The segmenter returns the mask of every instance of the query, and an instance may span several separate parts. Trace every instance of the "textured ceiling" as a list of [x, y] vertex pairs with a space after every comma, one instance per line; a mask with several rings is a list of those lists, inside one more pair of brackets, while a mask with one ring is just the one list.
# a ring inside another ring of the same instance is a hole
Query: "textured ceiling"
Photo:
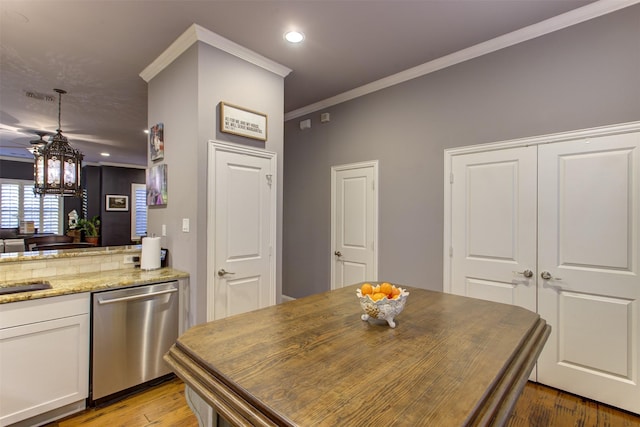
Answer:
[[[30, 157], [26, 150], [35, 130], [54, 132], [57, 127], [57, 99], [52, 102], [24, 96], [29, 91], [54, 96], [53, 87], [68, 90], [62, 101], [62, 128], [72, 145], [85, 153], [85, 161], [146, 166], [146, 137], [141, 130], [147, 127], [147, 87], [138, 74], [191, 25], [195, 23], [294, 70], [285, 79], [285, 112], [290, 112], [393, 74], [586, 5], [594, 0], [477, 0], [409, 1], [398, 0], [304, 1], [167, 1], [153, 0], [123, 1], [1, 0], [0, 8], [0, 156]], [[301, 29], [307, 37], [302, 45], [288, 45], [281, 36], [290, 28]], [[111, 152], [110, 158], [99, 157], [101, 151]]]

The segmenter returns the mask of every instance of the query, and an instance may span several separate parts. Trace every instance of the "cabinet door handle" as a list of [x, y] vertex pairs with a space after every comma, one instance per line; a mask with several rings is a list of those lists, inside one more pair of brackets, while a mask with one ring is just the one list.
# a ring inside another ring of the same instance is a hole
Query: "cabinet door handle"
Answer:
[[110, 299], [98, 298], [98, 302], [100, 305], [126, 301], [130, 301], [135, 300], [147, 298], [165, 294], [178, 292], [178, 289], [174, 288], [152, 293], [134, 295]]

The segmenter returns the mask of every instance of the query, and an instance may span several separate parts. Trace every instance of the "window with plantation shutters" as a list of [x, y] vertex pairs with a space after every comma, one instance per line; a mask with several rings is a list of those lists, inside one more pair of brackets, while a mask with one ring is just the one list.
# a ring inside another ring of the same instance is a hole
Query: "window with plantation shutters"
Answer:
[[33, 186], [24, 185], [22, 189], [23, 197], [23, 207], [22, 211], [21, 220], [28, 221], [33, 221], [36, 229], [40, 230], [40, 196], [36, 196], [33, 192]]
[[146, 184], [132, 184], [132, 194], [131, 227], [131, 239], [134, 241], [139, 240], [144, 236], [146, 236], [147, 228], [147, 216], [146, 193]]
[[42, 199], [41, 212], [41, 232], [58, 234], [61, 232], [60, 227], [61, 219], [60, 221], [61, 213], [61, 197], [52, 195], [46, 195], [40, 199]]
[[52, 195], [38, 196], [33, 193], [33, 181], [27, 181], [0, 179], [0, 226], [3, 228], [15, 228], [19, 227], [20, 221], [33, 221], [38, 233], [48, 233], [61, 234], [62, 230], [62, 198], [58, 196]]
[[3, 228], [17, 228], [19, 225], [20, 191], [20, 185], [16, 183], [2, 182], [0, 185], [0, 226]]

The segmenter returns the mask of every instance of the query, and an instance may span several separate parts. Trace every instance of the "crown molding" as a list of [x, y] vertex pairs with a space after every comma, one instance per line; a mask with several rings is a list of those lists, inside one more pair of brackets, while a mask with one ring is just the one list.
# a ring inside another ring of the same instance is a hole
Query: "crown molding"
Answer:
[[247, 48], [238, 44], [215, 33], [200, 26], [194, 24], [198, 35], [198, 40], [208, 44], [237, 57], [255, 65], [282, 77], [286, 77], [292, 70]]
[[194, 43], [197, 41], [197, 36], [195, 28], [197, 25], [193, 24], [184, 32], [162, 53], [138, 75], [147, 83], [163, 70], [190, 47]]
[[239, 58], [255, 65], [282, 77], [286, 77], [292, 70], [234, 42], [208, 30], [194, 23], [181, 35], [161, 54], [138, 75], [147, 83], [187, 50], [192, 45], [196, 42], [200, 41]]
[[437, 71], [463, 62], [478, 57], [584, 22], [616, 11], [637, 4], [640, 0], [600, 0], [582, 7], [531, 25], [428, 62], [359, 87], [326, 99], [286, 113], [283, 118], [286, 121], [360, 97]]
[[542, 135], [488, 143], [484, 143], [461, 147], [445, 149], [445, 155], [457, 155], [519, 147], [530, 146], [574, 140], [594, 138], [612, 135], [622, 134], [640, 131], [640, 121], [621, 123], [577, 130]]

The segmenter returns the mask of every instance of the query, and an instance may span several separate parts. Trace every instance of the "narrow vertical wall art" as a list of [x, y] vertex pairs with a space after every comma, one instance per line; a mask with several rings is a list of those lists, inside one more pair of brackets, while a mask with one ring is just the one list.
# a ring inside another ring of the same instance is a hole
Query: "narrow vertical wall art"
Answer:
[[147, 206], [159, 206], [166, 205], [168, 200], [167, 183], [167, 164], [162, 164], [151, 167], [147, 172], [146, 183], [146, 188]]
[[151, 127], [149, 134], [149, 139], [150, 157], [152, 161], [159, 160], [164, 158], [164, 128], [163, 123], [159, 123]]

